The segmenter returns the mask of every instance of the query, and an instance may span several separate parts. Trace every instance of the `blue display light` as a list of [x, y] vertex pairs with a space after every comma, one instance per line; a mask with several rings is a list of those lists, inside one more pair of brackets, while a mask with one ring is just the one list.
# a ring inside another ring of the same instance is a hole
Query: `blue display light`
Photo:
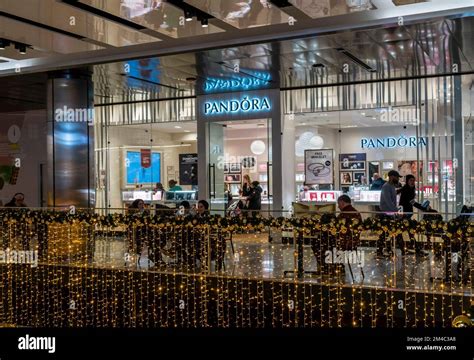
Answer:
[[246, 96], [241, 99], [224, 100], [216, 101], [208, 101], [203, 103], [204, 109], [204, 113], [206, 116], [219, 115], [223, 115], [241, 113], [245, 113], [268, 112], [272, 109], [271, 102], [268, 97], [259, 97], [249, 98]]
[[423, 146], [423, 147], [427, 145], [426, 138], [413, 136], [407, 137], [402, 135], [398, 137], [373, 138], [361, 138], [361, 149], [374, 149], [383, 148], [387, 149], [402, 148]]

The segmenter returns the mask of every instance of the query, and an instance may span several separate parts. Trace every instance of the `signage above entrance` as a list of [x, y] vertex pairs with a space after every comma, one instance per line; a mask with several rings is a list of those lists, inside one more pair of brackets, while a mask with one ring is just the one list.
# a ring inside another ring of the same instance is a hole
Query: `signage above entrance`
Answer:
[[267, 97], [249, 97], [245, 96], [240, 99], [224, 100], [218, 101], [220, 100], [205, 101], [203, 107], [204, 105], [204, 114], [207, 116], [218, 115], [222, 115], [233, 114], [243, 112], [241, 113], [270, 112], [271, 110], [271, 100]]
[[399, 137], [371, 138], [362, 138], [360, 143], [362, 149], [377, 149], [384, 148], [389, 149], [427, 146], [426, 138], [413, 136], [405, 137], [407, 136], [401, 136]]
[[267, 89], [260, 90], [233, 92], [203, 95], [197, 97], [197, 116], [200, 121], [233, 121], [272, 118], [276, 119], [280, 117], [280, 93], [278, 89]]

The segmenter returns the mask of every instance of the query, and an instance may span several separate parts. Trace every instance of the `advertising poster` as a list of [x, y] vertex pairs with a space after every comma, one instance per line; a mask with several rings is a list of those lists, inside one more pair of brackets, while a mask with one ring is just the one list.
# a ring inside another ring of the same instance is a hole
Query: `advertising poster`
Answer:
[[309, 185], [320, 184], [333, 184], [333, 149], [325, 149], [323, 150], [305, 150], [305, 184]]
[[198, 156], [195, 152], [190, 154], [179, 154], [179, 175], [180, 173], [179, 181], [180, 185], [198, 185], [198, 174], [197, 170], [198, 162]]
[[141, 167], [144, 168], [150, 168], [151, 166], [151, 150], [149, 149], [142, 149], [140, 150], [141, 156]]

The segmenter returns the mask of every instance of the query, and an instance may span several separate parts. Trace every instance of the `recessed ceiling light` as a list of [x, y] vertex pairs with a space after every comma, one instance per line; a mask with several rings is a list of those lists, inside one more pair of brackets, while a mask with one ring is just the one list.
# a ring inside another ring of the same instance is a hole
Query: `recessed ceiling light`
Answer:
[[27, 49], [26, 45], [18, 43], [15, 44], [15, 49], [17, 49], [18, 50], [20, 54], [26, 54]]
[[304, 123], [300, 123], [300, 125], [305, 126], [307, 124], [303, 122]]
[[372, 120], [376, 120], [376, 117], [374, 116], [373, 115]]
[[184, 130], [184, 132], [188, 133], [192, 131], [189, 130]]
[[175, 129], [180, 129], [183, 127], [179, 126], [174, 126]]
[[4, 39], [0, 39], [0, 50], [5, 50], [6, 47], [10, 45], [10, 42], [9, 41]]
[[208, 20], [209, 19], [205, 18], [201, 20], [201, 25], [203, 28], [207, 28], [209, 26], [208, 24]]
[[361, 115], [364, 116], [367, 114], [365, 112], [361, 112]]
[[188, 22], [193, 20], [193, 16], [191, 12], [189, 11], [185, 11], [185, 20]]

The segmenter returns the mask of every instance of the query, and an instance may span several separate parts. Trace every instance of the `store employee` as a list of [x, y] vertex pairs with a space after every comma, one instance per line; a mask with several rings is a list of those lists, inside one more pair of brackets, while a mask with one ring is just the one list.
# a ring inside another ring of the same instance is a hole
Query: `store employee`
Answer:
[[173, 192], [178, 191], [182, 191], [182, 189], [175, 180], [171, 179], [168, 184], [169, 186], [169, 190], [167, 191]]

